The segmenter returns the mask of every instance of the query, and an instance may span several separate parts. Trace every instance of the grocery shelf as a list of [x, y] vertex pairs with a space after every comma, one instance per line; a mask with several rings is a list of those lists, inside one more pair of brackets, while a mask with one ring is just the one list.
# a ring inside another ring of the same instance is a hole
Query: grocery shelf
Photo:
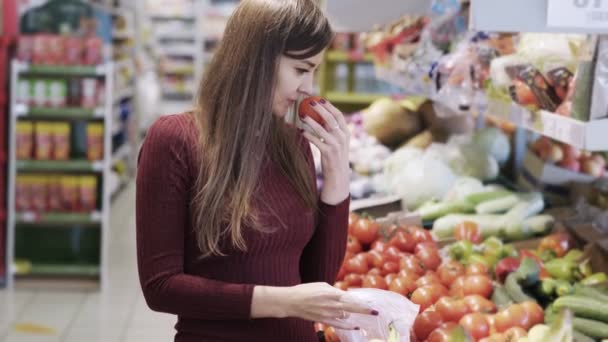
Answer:
[[112, 164], [116, 164], [118, 161], [123, 160], [131, 154], [131, 146], [127, 143], [129, 142], [126, 142], [121, 146], [113, 153], [112, 160]]
[[431, 7], [431, 1], [427, 0], [383, 0], [372, 4], [369, 0], [334, 0], [330, 1], [326, 1], [326, 12], [333, 29], [337, 32], [368, 32], [373, 30], [378, 23], [388, 23], [397, 20], [405, 14], [416, 15], [425, 15], [430, 13]]
[[113, 39], [119, 40], [123, 40], [132, 39], [135, 37], [135, 33], [132, 31], [117, 31], [112, 34]]
[[45, 160], [20, 160], [16, 161], [17, 171], [28, 171], [33, 172], [40, 171], [77, 172], [97, 172], [103, 170], [103, 163], [100, 161], [92, 162], [88, 160], [69, 160], [65, 161]]
[[27, 212], [16, 213], [17, 218], [16, 220], [17, 224], [30, 224], [43, 225], [66, 224], [99, 225], [102, 219], [100, 212], [96, 211], [95, 212], [75, 213], [69, 213], [53, 212], [49, 213]]
[[167, 21], [172, 20], [193, 21], [197, 18], [193, 15], [166, 15], [156, 14], [149, 17], [152, 18], [150, 19], [160, 21], [158, 20]]
[[330, 101], [338, 104], [342, 104], [346, 103], [348, 104], [363, 105], [368, 105], [377, 100], [387, 96], [383, 94], [363, 93], [359, 93], [339, 92], [333, 91], [327, 93], [326, 98]]
[[105, 74], [105, 65], [93, 66], [74, 66], [52, 65], [31, 65], [27, 63], [17, 62], [17, 67], [19, 72], [29, 74], [42, 74], [52, 76], [60, 76], [64, 77], [73, 76], [101, 76]]
[[24, 105], [17, 105], [15, 112], [17, 116], [22, 117], [37, 118], [50, 119], [54, 118], [63, 119], [84, 119], [103, 118], [104, 112], [104, 108], [96, 108], [92, 109], [75, 107], [58, 108], [44, 107], [31, 107]]
[[537, 113], [532, 112], [516, 104], [506, 105], [500, 101], [489, 100], [488, 103], [488, 113], [492, 113], [492, 116], [512, 123], [515, 125], [532, 131], [578, 148], [590, 151], [604, 151], [608, 150], [608, 139], [606, 139], [606, 132], [608, 132], [608, 119], [602, 119], [585, 122], [547, 111], [542, 110]]
[[328, 51], [326, 54], [326, 60], [330, 62], [334, 62], [353, 63], [364, 62], [371, 63], [375, 60], [371, 53], [367, 53], [361, 56], [351, 53], [344, 51]]
[[[524, 0], [480, 0], [471, 2], [471, 22], [470, 27], [475, 30], [501, 32], [524, 32], [577, 33], [608, 33], [608, 24], [605, 19], [605, 15], [608, 3], [603, 1], [603, 8], [595, 9], [591, 5], [586, 8], [576, 8], [572, 1], [556, 0], [538, 0], [534, 1]], [[572, 8], [566, 12], [570, 15], [560, 15], [557, 26], [549, 25], [549, 9], [550, 3], [561, 2], [565, 3], [560, 6], [568, 6]], [[596, 12], [599, 17], [597, 20], [592, 19]]]
[[55, 276], [78, 277], [98, 277], [100, 274], [100, 267], [97, 265], [89, 265], [81, 264], [83, 265], [65, 264], [43, 264], [24, 262], [17, 262], [15, 265], [15, 274], [21, 276]]
[[130, 98], [134, 96], [135, 92], [133, 87], [130, 86], [123, 89], [118, 90], [115, 92], [114, 101], [116, 103], [118, 103], [123, 100], [127, 98]]

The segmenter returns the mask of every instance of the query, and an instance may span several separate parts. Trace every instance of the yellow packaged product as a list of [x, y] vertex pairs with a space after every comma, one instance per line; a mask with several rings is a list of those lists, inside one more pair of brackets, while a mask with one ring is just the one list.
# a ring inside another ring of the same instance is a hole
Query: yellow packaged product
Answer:
[[82, 211], [93, 211], [97, 209], [97, 176], [80, 176], [80, 205]]
[[16, 156], [17, 160], [29, 160], [32, 156], [34, 143], [33, 138], [34, 127], [32, 122], [28, 121], [19, 121], [16, 126]]
[[95, 161], [102, 160], [104, 152], [104, 127], [102, 123], [89, 123], [87, 126], [87, 158], [91, 161]]
[[69, 123], [65, 122], [66, 123], [57, 123], [53, 124], [53, 155], [55, 160], [68, 160], [70, 157], [70, 139], [71, 127]]

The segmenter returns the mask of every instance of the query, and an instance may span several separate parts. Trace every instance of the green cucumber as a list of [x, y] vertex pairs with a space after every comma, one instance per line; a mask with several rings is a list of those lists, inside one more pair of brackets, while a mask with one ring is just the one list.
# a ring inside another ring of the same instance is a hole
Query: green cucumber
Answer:
[[600, 290], [589, 286], [577, 285], [576, 285], [574, 290], [574, 294], [579, 296], [586, 297], [597, 300], [601, 302], [608, 303], [608, 295]]
[[522, 288], [518, 282], [518, 274], [515, 272], [511, 272], [507, 277], [505, 281], [505, 285], [504, 287], [506, 292], [511, 299], [516, 303], [521, 303], [527, 301], [537, 301], [532, 297], [531, 297], [524, 292]]
[[506, 308], [513, 304], [513, 301], [507, 292], [504, 286], [498, 284], [494, 286], [494, 290], [492, 296], [492, 301], [496, 306], [497, 308], [502, 309]]
[[573, 332], [574, 342], [595, 342], [595, 339], [592, 338], [588, 336], [577, 330], [573, 330]]
[[573, 322], [573, 327], [577, 330], [586, 335], [593, 338], [598, 339], [608, 338], [608, 324], [606, 323], [590, 319], [586, 319], [582, 318], [574, 317]]
[[608, 304], [603, 302], [598, 302], [597, 300], [580, 296], [573, 295], [569, 295], [558, 298], [554, 303], [554, 307], [558, 310], [566, 308], [572, 310], [575, 316], [593, 319], [608, 323]]

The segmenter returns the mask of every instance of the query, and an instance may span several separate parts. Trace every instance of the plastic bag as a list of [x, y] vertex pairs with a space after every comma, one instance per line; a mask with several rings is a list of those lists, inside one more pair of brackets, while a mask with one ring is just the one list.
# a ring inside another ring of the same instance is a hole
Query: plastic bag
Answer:
[[389, 336], [389, 325], [393, 325], [399, 336], [398, 341], [410, 342], [410, 332], [419, 311], [419, 306], [411, 302], [402, 295], [389, 291], [367, 288], [365, 289], [352, 289], [348, 291], [349, 295], [354, 297], [357, 302], [365, 302], [380, 312], [379, 316], [374, 316], [358, 314], [352, 314], [345, 320], [361, 328], [358, 330], [346, 330], [336, 329], [336, 333], [341, 341], [358, 342], [366, 342], [372, 339], [388, 340]]

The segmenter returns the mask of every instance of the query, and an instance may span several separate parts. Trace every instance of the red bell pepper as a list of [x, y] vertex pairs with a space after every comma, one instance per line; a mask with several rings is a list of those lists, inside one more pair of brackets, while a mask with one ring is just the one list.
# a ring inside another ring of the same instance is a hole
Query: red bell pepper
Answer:
[[504, 281], [509, 273], [513, 272], [519, 268], [521, 262], [520, 258], [512, 257], [504, 258], [497, 263], [495, 267], [495, 272], [496, 278], [500, 283], [504, 283]]
[[564, 257], [569, 250], [573, 248], [573, 243], [572, 239], [568, 233], [563, 232], [559, 232], [547, 236], [542, 239], [538, 247], [538, 251], [541, 253], [547, 250], [553, 251], [558, 258]]

